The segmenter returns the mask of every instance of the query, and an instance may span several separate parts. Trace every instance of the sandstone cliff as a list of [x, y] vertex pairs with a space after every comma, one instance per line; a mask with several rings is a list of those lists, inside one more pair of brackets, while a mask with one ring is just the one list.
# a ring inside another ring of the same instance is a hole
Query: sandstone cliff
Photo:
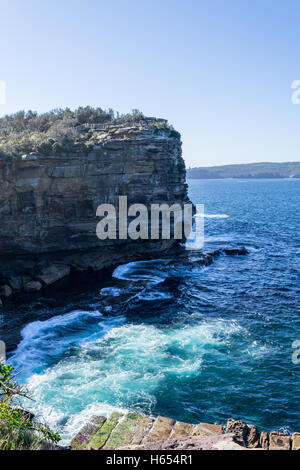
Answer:
[[79, 149], [71, 155], [47, 156], [31, 154], [20, 157], [1, 157], [0, 165], [0, 299], [19, 291], [35, 291], [68, 275], [71, 270], [100, 270], [107, 266], [164, 250], [174, 244], [174, 240], [156, 241], [100, 241], [96, 236], [96, 227], [99, 220], [96, 216], [96, 208], [103, 203], [118, 204], [118, 196], [127, 195], [129, 204], [142, 203], [148, 206], [152, 203], [171, 203], [187, 201], [187, 186], [185, 182], [185, 168], [181, 153], [180, 135], [166, 125], [157, 126], [147, 120], [129, 127], [108, 125], [97, 131], [97, 145], [88, 153]]

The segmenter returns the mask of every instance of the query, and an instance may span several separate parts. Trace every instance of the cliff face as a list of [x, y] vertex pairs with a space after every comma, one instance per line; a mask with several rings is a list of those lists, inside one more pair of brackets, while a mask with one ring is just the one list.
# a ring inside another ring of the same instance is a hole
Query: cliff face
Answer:
[[175, 240], [159, 241], [144, 241], [110, 240], [100, 241], [96, 235], [96, 227], [99, 220], [96, 216], [97, 207], [104, 203], [110, 203], [118, 207], [118, 196], [127, 196], [129, 205], [135, 203], [142, 203], [148, 206], [152, 203], [172, 203], [187, 201], [187, 186], [185, 182], [185, 168], [181, 153], [180, 134], [166, 127], [159, 128], [146, 123], [127, 127], [110, 126], [98, 132], [97, 139], [98, 144], [87, 155], [80, 148], [71, 156], [55, 156], [27, 155], [22, 157], [2, 158], [0, 164], [0, 296], [5, 297], [13, 291], [24, 291], [38, 290], [44, 285], [50, 284], [67, 275], [71, 269], [89, 269], [99, 270], [106, 266], [136, 257], [140, 254], [149, 254], [166, 249], [173, 244]]

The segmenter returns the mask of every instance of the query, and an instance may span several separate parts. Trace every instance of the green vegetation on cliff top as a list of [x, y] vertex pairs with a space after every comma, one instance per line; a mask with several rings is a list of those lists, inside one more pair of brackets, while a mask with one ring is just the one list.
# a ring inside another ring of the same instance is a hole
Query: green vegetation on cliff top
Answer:
[[[81, 107], [73, 111], [69, 108], [63, 109], [58, 109], [41, 114], [31, 111], [26, 112], [22, 111], [0, 118], [0, 157], [11, 156], [19, 156], [24, 154], [35, 153], [46, 156], [51, 155], [71, 154], [75, 151], [89, 152], [97, 142], [96, 139], [98, 132], [94, 130], [101, 125], [129, 125], [137, 124], [147, 118], [138, 110], [133, 110], [130, 114], [122, 115], [115, 113], [112, 109], [104, 110], [87, 106], [88, 107]], [[171, 128], [166, 122], [160, 123], [154, 121], [151, 125], [156, 125]]]

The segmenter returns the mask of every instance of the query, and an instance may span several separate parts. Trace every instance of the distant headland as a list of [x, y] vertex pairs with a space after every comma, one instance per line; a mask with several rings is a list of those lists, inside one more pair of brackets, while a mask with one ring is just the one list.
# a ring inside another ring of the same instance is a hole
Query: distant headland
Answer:
[[235, 178], [247, 178], [251, 179], [258, 178], [300, 178], [300, 162], [273, 163], [265, 162], [260, 163], [242, 164], [235, 164], [220, 166], [205, 167], [189, 168], [187, 171], [187, 179], [212, 179]]

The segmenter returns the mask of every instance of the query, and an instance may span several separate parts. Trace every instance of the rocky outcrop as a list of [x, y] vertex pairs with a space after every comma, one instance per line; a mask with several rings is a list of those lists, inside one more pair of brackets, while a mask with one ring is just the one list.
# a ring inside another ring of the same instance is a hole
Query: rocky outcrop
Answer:
[[250, 448], [254, 448], [259, 447], [260, 443], [260, 436], [257, 429], [255, 425], [249, 425], [242, 421], [238, 420], [229, 419], [227, 423], [226, 433], [230, 433], [234, 434], [236, 438], [236, 442], [245, 447]]
[[114, 413], [108, 418], [100, 416], [92, 416], [88, 422], [73, 439], [70, 445], [72, 450], [197, 450], [300, 450], [300, 433], [293, 433], [292, 439], [288, 434], [272, 431], [270, 435], [266, 432], [259, 433], [256, 426], [247, 424], [240, 420], [228, 419], [225, 433], [222, 425], [203, 423], [191, 424], [160, 416], [155, 418], [142, 416], [134, 411], [127, 414]]
[[269, 446], [269, 436], [267, 432], [263, 431], [260, 435], [260, 447], [266, 450], [268, 450]]
[[102, 426], [106, 422], [106, 418], [99, 416], [92, 416], [90, 419], [71, 442], [71, 446], [73, 450], [81, 450], [88, 446], [89, 443], [94, 435]]
[[289, 435], [290, 434], [273, 431], [270, 433], [269, 442], [269, 449], [272, 450], [290, 450], [291, 448], [291, 439]]
[[[186, 448], [200, 445], [199, 437], [204, 438], [203, 445], [213, 444], [219, 442], [222, 437], [223, 431], [222, 426], [201, 423], [197, 425], [176, 421], [172, 419], [160, 416], [155, 418], [151, 417], [144, 417], [134, 411], [125, 415], [118, 413], [114, 413], [108, 418], [93, 416], [77, 435], [75, 436], [70, 445], [73, 450], [111, 450], [123, 448], [151, 449], [164, 448], [172, 448], [165, 445], [176, 446], [173, 448]], [[214, 437], [218, 437], [217, 440], [208, 440]], [[185, 441], [188, 437], [189, 442]]]
[[300, 450], [300, 433], [297, 432], [292, 435], [292, 450]]
[[97, 145], [88, 153], [79, 149], [72, 156], [64, 154], [56, 156], [26, 155], [22, 157], [4, 157], [0, 159], [0, 296], [3, 300], [13, 293], [22, 291], [31, 292], [36, 291], [69, 275], [71, 270], [100, 270], [110, 265], [166, 250], [173, 244], [174, 240], [155, 241], [99, 240], [96, 235], [96, 227], [99, 220], [96, 216], [97, 207], [104, 203], [110, 203], [118, 207], [118, 196], [128, 196], [128, 204], [141, 203], [148, 206], [152, 203], [173, 203], [187, 201], [187, 186], [185, 182], [185, 167], [181, 154], [180, 134], [166, 126], [159, 128], [147, 122], [129, 127], [111, 126], [96, 132]]
[[235, 438], [234, 435], [226, 434], [227, 435], [215, 436], [192, 436], [162, 441], [150, 444], [145, 444], [138, 446], [133, 446], [133, 445], [121, 448], [118, 450], [133, 450], [137, 451], [144, 450], [162, 450], [193, 451], [200, 450], [204, 451], [209, 450], [218, 450], [216, 451], [225, 450], [246, 450], [234, 441]]

